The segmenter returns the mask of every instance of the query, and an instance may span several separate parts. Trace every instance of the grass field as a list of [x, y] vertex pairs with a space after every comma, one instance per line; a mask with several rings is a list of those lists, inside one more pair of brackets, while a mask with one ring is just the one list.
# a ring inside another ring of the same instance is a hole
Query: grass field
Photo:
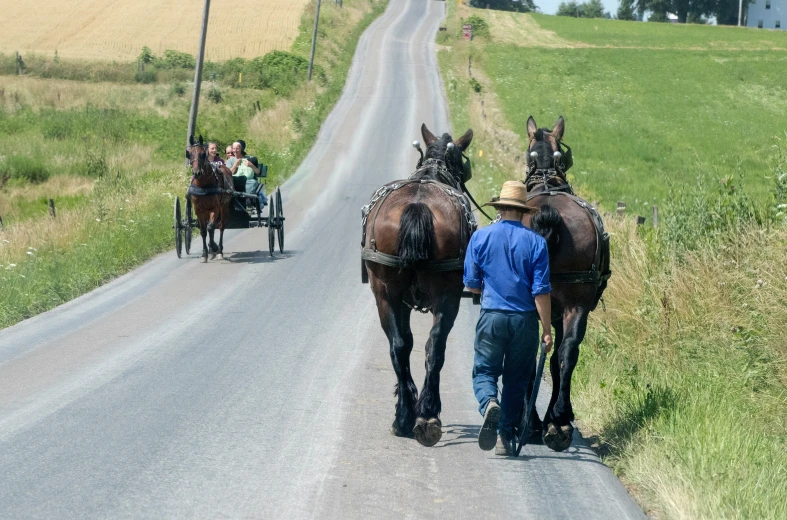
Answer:
[[[204, 2], [200, 0], [142, 0], [135, 2], [111, 0], [84, 0], [66, 3], [54, 1], [6, 0], [4, 4], [4, 30], [0, 32], [0, 52], [38, 53], [52, 56], [57, 49], [59, 56], [68, 59], [111, 60], [134, 61], [145, 45], [158, 55], [170, 48], [196, 55]], [[253, 58], [274, 50], [288, 50], [298, 35], [302, 14], [309, 0], [250, 0], [242, 2], [212, 2], [205, 57], [216, 62], [237, 57]], [[44, 12], [46, 16], [34, 15]]]
[[[787, 55], [787, 34], [743, 29], [576, 19], [457, 8], [449, 2], [448, 31], [437, 39], [443, 46], [439, 57], [455, 132], [474, 127], [474, 178], [469, 187], [479, 198], [493, 195], [504, 180], [524, 177], [523, 154], [526, 117], [532, 113], [540, 125], [550, 127], [561, 113], [567, 120], [566, 141], [573, 147], [574, 163], [570, 178], [582, 197], [601, 201], [612, 242], [612, 278], [605, 294], [606, 311], [594, 311], [572, 383], [572, 398], [579, 425], [650, 515], [657, 518], [785, 518], [787, 486], [787, 328], [787, 134], [783, 73]], [[650, 205], [658, 203], [662, 213], [658, 230], [608, 214], [618, 199], [629, 203], [629, 212], [650, 216]], [[468, 42], [459, 40], [461, 17], [481, 15], [490, 25], [490, 37]], [[472, 55], [472, 80], [468, 70], [468, 56]]]
[[[131, 269], [154, 254], [172, 247], [171, 215], [174, 196], [184, 193], [189, 177], [182, 164], [191, 85], [178, 79], [150, 84], [102, 82], [80, 73], [84, 81], [45, 78], [38, 75], [0, 75], [0, 215], [5, 225], [0, 234], [0, 328], [63, 303]], [[277, 186], [293, 173], [313, 143], [321, 125], [341, 94], [358, 39], [364, 30], [387, 6], [386, 0], [345, 0], [341, 9], [331, 1], [322, 6], [320, 38], [315, 62], [320, 72], [313, 83], [306, 83], [303, 77], [291, 78], [286, 91], [208, 80], [203, 85], [197, 132], [222, 146], [244, 137], [249, 151], [269, 165], [268, 185]], [[292, 57], [308, 56], [314, 11], [313, 5], [301, 12], [299, 32], [290, 49]], [[81, 70], [92, 65], [85, 61], [70, 63], [59, 63], [65, 76], [71, 67]], [[47, 217], [47, 199], [56, 200], [57, 218]], [[221, 102], [210, 99], [211, 90], [220, 92]]]
[[561, 113], [567, 120], [566, 141], [572, 146], [577, 165], [572, 172], [578, 186], [590, 189], [607, 208], [619, 200], [644, 207], [663, 202], [670, 182], [694, 184], [698, 163], [716, 178], [734, 176], [743, 171], [748, 191], [765, 197], [771, 184], [766, 177], [774, 159], [774, 138], [786, 135], [787, 90], [783, 72], [787, 63], [787, 33], [712, 27], [647, 24], [506, 13], [494, 13], [490, 17], [491, 41], [457, 42], [452, 51], [452, 69], [466, 81], [467, 55], [473, 54], [473, 62], [498, 101], [507, 123], [518, 136], [525, 135], [526, 118], [532, 114], [541, 125], [551, 126]]

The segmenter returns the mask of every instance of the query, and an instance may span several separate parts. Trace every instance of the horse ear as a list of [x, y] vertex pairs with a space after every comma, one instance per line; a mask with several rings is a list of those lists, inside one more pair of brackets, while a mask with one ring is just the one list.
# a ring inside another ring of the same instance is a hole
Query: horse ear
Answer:
[[537, 130], [537, 125], [532, 115], [528, 117], [527, 124], [527, 128], [528, 136], [530, 140], [534, 139], [534, 136]]
[[203, 146], [203, 138], [201, 134], [199, 136], [199, 145], [202, 146]]
[[429, 130], [424, 123], [421, 128], [422, 136], [424, 143], [428, 147], [438, 139]]
[[189, 137], [189, 142], [192, 147], [195, 143], [194, 137], [195, 136], [191, 135]]
[[185, 158], [188, 159], [190, 159], [190, 154], [188, 150], [186, 150], [185, 154]]
[[562, 140], [563, 134], [564, 134], [565, 124], [564, 118], [560, 115], [557, 121], [552, 132], [553, 137], [558, 141]]
[[466, 133], [457, 140], [455, 141], [455, 145], [459, 147], [461, 151], [465, 151], [470, 145], [472, 141], [473, 137], [473, 129], [468, 129]]

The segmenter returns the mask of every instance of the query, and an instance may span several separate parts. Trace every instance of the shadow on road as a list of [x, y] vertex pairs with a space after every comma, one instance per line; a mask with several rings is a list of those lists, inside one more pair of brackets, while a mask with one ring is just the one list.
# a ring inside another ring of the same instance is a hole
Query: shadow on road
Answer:
[[257, 250], [259, 251], [243, 252], [234, 253], [225, 257], [225, 259], [231, 263], [262, 264], [285, 260], [294, 256], [300, 253], [300, 251], [291, 251], [289, 250], [284, 253], [276, 253], [272, 258], [268, 251]]

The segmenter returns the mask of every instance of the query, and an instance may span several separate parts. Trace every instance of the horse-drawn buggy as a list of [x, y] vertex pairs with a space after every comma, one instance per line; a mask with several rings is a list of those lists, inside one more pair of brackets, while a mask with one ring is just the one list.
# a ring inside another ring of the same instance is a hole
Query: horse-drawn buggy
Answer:
[[[281, 190], [277, 187], [267, 198], [267, 216], [263, 216], [264, 189], [269, 166], [263, 164], [259, 165], [259, 174], [254, 173], [259, 187], [247, 192], [247, 182], [245, 177], [233, 177], [227, 167], [215, 165], [208, 162], [201, 135], [198, 143], [192, 140], [186, 152], [193, 176], [184, 198], [186, 206], [182, 212], [180, 198], [176, 197], [174, 207], [175, 250], [180, 259], [184, 245], [186, 254], [190, 254], [193, 230], [198, 227], [203, 240], [203, 261], [207, 262], [208, 256], [223, 258], [223, 230], [267, 227], [269, 253], [273, 257], [277, 238], [280, 252], [284, 252], [284, 220]], [[220, 232], [218, 245], [214, 240], [214, 232], [217, 227]]]

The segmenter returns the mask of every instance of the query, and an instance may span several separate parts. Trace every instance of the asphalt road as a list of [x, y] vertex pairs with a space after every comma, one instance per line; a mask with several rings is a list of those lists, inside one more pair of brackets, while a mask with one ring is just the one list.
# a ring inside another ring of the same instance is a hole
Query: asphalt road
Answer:
[[[442, 382], [444, 437], [433, 449], [388, 434], [394, 411], [394, 376], [370, 289], [359, 281], [360, 208], [379, 184], [408, 175], [418, 158], [410, 145], [423, 121], [437, 133], [449, 129], [433, 43], [445, 3], [431, 0], [392, 0], [389, 9], [362, 37], [345, 92], [300, 170], [284, 187], [288, 253], [269, 260], [265, 229], [232, 233], [226, 243], [227, 260], [201, 264], [196, 256], [178, 260], [172, 252], [158, 257], [132, 273], [69, 304], [0, 332], [0, 518], [562, 518], [638, 518], [644, 515], [619, 482], [578, 437], [568, 452], [554, 453], [542, 446], [527, 446], [519, 459], [503, 459], [477, 449], [476, 436], [480, 422], [470, 382], [474, 325], [479, 311], [466, 300], [450, 338]], [[416, 348], [412, 356], [417, 383], [422, 381], [423, 346], [431, 319], [415, 316]]]

